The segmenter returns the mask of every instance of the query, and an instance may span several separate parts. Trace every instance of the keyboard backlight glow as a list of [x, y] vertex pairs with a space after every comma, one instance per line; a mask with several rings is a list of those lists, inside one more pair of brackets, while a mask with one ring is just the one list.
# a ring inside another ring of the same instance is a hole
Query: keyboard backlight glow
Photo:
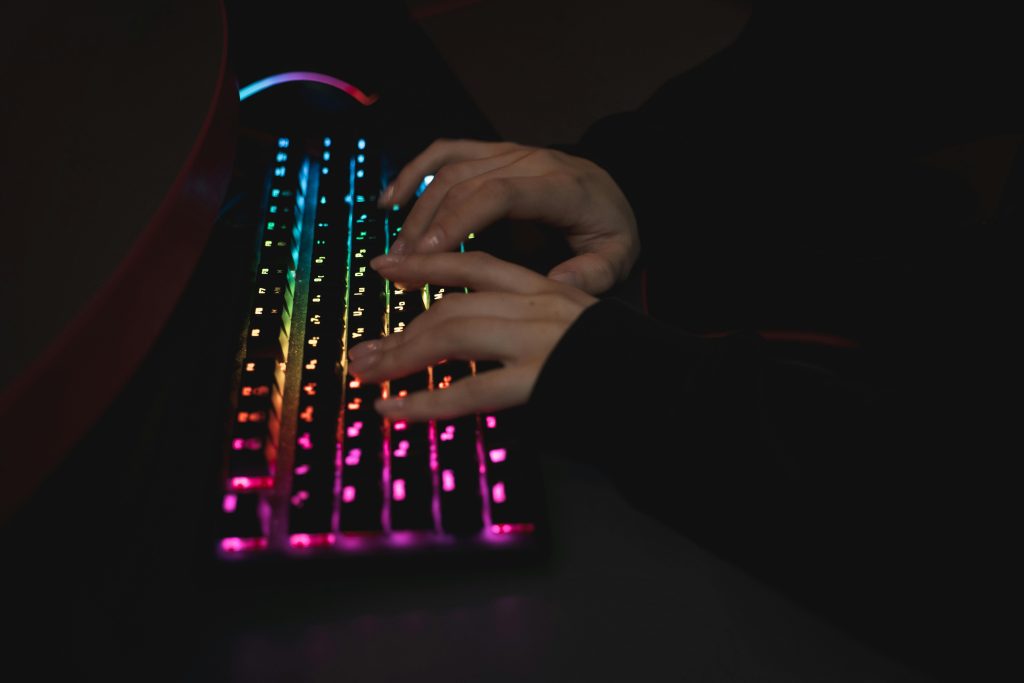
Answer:
[[357, 448], [352, 448], [348, 453], [345, 458], [344, 464], [354, 466], [359, 464], [361, 457], [361, 449]]
[[406, 496], [406, 489], [404, 480], [400, 479], [395, 479], [392, 483], [393, 500], [398, 501], [404, 500]]
[[266, 538], [249, 538], [229, 537], [221, 540], [221, 549], [226, 552], [239, 552], [266, 549], [268, 542]]
[[502, 524], [493, 524], [490, 528], [492, 534], [525, 533], [533, 532], [535, 528], [532, 523], [515, 523], [513, 524], [506, 523]]
[[445, 491], [451, 491], [455, 489], [455, 480], [454, 473], [451, 469], [442, 470], [442, 489]]
[[435, 175], [429, 174], [423, 177], [423, 179], [421, 183], [418, 187], [416, 191], [416, 196], [419, 197], [431, 183], [434, 179]]
[[241, 490], [262, 489], [273, 488], [274, 482], [273, 477], [268, 476], [258, 477], [245, 477], [241, 476], [231, 478], [229, 482], [229, 488], [232, 490]]
[[234, 513], [237, 508], [237, 496], [234, 494], [225, 494], [223, 501], [222, 508], [224, 512], [229, 514]]
[[356, 498], [356, 490], [354, 486], [344, 486], [342, 492], [342, 498], [343, 502], [348, 503], [353, 502]]
[[289, 545], [294, 548], [303, 548], [318, 547], [332, 545], [335, 539], [334, 535], [330, 533], [308, 534], [303, 533], [301, 534], [292, 534], [289, 538]]
[[394, 423], [393, 428], [397, 431], [401, 431], [406, 430], [408, 425], [407, 421], [403, 420], [399, 420]]
[[401, 458], [407, 456], [410, 445], [408, 440], [401, 440], [398, 445], [393, 452], [393, 456]]
[[[291, 71], [272, 75], [249, 84], [239, 89], [239, 100], [242, 101], [264, 90], [281, 84], [295, 82], [315, 82], [335, 88], [347, 94], [364, 106], [369, 106], [377, 100], [378, 96], [374, 94], [367, 95], [358, 88], [336, 77], [321, 73], [305, 71]], [[288, 146], [288, 138], [279, 138], [279, 146], [284, 148]], [[281, 144], [282, 139], [285, 144]]]
[[455, 436], [455, 426], [450, 424], [451, 425], [447, 425], [439, 437], [441, 441], [452, 441]]
[[485, 418], [485, 424], [487, 428], [492, 429], [496, 428], [497, 424], [497, 420], [496, 416], [492, 415], [487, 415]]
[[496, 463], [505, 461], [507, 454], [506, 449], [502, 448], [498, 448], [496, 449], [491, 449], [488, 454], [491, 462]]
[[309, 450], [313, 448], [313, 444], [311, 439], [311, 435], [307, 432], [302, 434], [297, 440], [297, 444], [304, 450]]
[[503, 482], [498, 482], [493, 485], [492, 490], [492, 498], [495, 503], [501, 503], [505, 502], [506, 496], [505, 487]]

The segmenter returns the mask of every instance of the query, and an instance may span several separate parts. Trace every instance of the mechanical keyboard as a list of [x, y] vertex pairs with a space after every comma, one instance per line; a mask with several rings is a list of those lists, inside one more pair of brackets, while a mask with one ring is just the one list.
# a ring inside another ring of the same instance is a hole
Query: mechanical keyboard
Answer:
[[[219, 520], [213, 541], [215, 556], [226, 563], [254, 558], [348, 557], [454, 550], [516, 550], [536, 547], [541, 509], [539, 469], [518, 444], [515, 411], [504, 411], [422, 423], [384, 420], [373, 411], [374, 398], [426, 389], [437, 391], [484, 367], [468, 361], [444, 361], [417, 374], [377, 385], [363, 384], [347, 373], [347, 348], [361, 341], [401, 333], [413, 319], [447, 294], [444, 286], [405, 290], [377, 275], [368, 265], [372, 258], [386, 252], [400, 230], [406, 209], [378, 210], [375, 196], [396, 171], [372, 137], [343, 133], [269, 136], [244, 153], [261, 168], [249, 181], [258, 187], [245, 220], [253, 222], [254, 245], [250, 308], [239, 342], [232, 393], [228, 400], [224, 450], [216, 501]], [[472, 235], [463, 248], [473, 247]]]

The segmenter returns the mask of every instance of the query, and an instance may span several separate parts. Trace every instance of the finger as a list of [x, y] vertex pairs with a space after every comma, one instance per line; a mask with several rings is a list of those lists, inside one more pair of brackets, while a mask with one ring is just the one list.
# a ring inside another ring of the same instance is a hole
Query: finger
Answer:
[[413, 251], [434, 252], [448, 249], [480, 226], [488, 226], [500, 219], [540, 220], [551, 225], [566, 226], [571, 224], [582, 200], [580, 186], [568, 174], [552, 173], [540, 176], [509, 176], [504, 174], [505, 169], [498, 169], [458, 184], [451, 188], [435, 212], [432, 221], [415, 244]]
[[399, 347], [423, 335], [431, 335], [439, 328], [449, 325], [453, 319], [476, 317], [486, 318], [493, 317], [514, 321], [563, 319], [571, 320], [579, 315], [580, 306], [557, 294], [524, 295], [493, 292], [475, 292], [471, 294], [451, 293], [441, 301], [432, 305], [428, 311], [416, 317], [402, 332], [389, 334], [381, 338], [356, 344], [348, 350], [349, 361], [358, 361], [352, 367], [362, 369], [365, 364], [359, 360], [372, 354], [389, 354]]
[[557, 265], [549, 271], [548, 276], [555, 280], [572, 286], [594, 295], [600, 294], [610, 289], [618, 281], [617, 270], [612, 264], [627, 258], [627, 249], [611, 242], [606, 242], [597, 250], [576, 255]]
[[371, 261], [371, 266], [382, 276], [392, 281], [405, 282], [429, 282], [438, 286], [452, 286], [465, 287], [477, 291], [501, 291], [524, 294], [529, 294], [550, 291], [556, 284], [546, 277], [524, 267], [497, 258], [485, 252], [474, 251], [465, 253], [451, 252], [432, 254], [382, 255]]
[[419, 421], [435, 419], [448, 419], [483, 411], [494, 411], [524, 404], [530, 395], [535, 375], [524, 368], [505, 367], [491, 370], [458, 380], [444, 390], [420, 391], [401, 397], [378, 399], [375, 403], [375, 409], [386, 418]]
[[348, 371], [362, 381], [375, 382], [402, 377], [414, 373], [445, 359], [454, 360], [503, 360], [511, 357], [522, 347], [518, 340], [529, 334], [535, 334], [541, 332], [530, 328], [541, 324], [534, 322], [518, 322], [496, 318], [453, 318], [446, 325], [435, 328], [432, 334], [411, 336], [399, 335], [405, 338], [396, 346], [362, 355], [349, 361]]
[[410, 199], [426, 175], [433, 173], [446, 164], [472, 159], [479, 159], [504, 153], [520, 146], [514, 143], [500, 143], [458, 139], [438, 139], [433, 142], [422, 152], [406, 164], [392, 183], [383, 190], [378, 200], [378, 206], [383, 207], [395, 204], [403, 205]]
[[[431, 183], [414, 204], [403, 224], [401, 237], [392, 249], [400, 253], [399, 243], [415, 244], [433, 218], [438, 207], [442, 202], [451, 188], [467, 180], [490, 172], [509, 167], [530, 154], [529, 150], [518, 149], [505, 153], [473, 160], [449, 163], [439, 169]], [[451, 237], [456, 238], [453, 243], [442, 245], [433, 251], [450, 249], [455, 247], [471, 230], [465, 234]], [[479, 230], [487, 226], [476, 226]]]

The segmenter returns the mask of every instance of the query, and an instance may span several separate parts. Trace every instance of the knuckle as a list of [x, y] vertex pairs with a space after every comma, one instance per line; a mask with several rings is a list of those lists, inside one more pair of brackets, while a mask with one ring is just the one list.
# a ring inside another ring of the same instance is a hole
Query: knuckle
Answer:
[[465, 202], [476, 191], [478, 183], [470, 181], [462, 182], [454, 182], [454, 178], [452, 184], [447, 194], [446, 199], [453, 204], [459, 204]]

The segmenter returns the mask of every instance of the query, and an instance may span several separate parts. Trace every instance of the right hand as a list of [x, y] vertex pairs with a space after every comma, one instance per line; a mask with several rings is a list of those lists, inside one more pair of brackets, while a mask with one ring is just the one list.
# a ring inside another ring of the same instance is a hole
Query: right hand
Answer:
[[540, 221], [563, 229], [574, 256], [554, 267], [547, 275], [596, 296], [626, 278], [639, 256], [640, 246], [635, 216], [625, 196], [608, 173], [589, 160], [553, 150], [510, 143], [438, 139], [406, 165], [391, 184], [380, 193], [378, 206], [402, 205], [412, 197], [425, 176], [434, 173], [434, 179], [416, 201], [402, 227], [401, 237], [391, 246], [393, 254], [434, 253], [455, 249], [471, 232], [479, 231], [503, 218]]
[[498, 366], [458, 380], [443, 390], [423, 390], [375, 401], [375, 409], [387, 418], [417, 420], [443, 419], [526, 404], [550, 354], [580, 315], [599, 300], [579, 290], [481, 251], [421, 255], [385, 255], [376, 257], [370, 264], [383, 278], [398, 282], [421, 280], [444, 286], [471, 289], [470, 293], [449, 293], [415, 318], [402, 332], [352, 346], [347, 371], [365, 382], [376, 383], [412, 374], [444, 360], [494, 361]]

